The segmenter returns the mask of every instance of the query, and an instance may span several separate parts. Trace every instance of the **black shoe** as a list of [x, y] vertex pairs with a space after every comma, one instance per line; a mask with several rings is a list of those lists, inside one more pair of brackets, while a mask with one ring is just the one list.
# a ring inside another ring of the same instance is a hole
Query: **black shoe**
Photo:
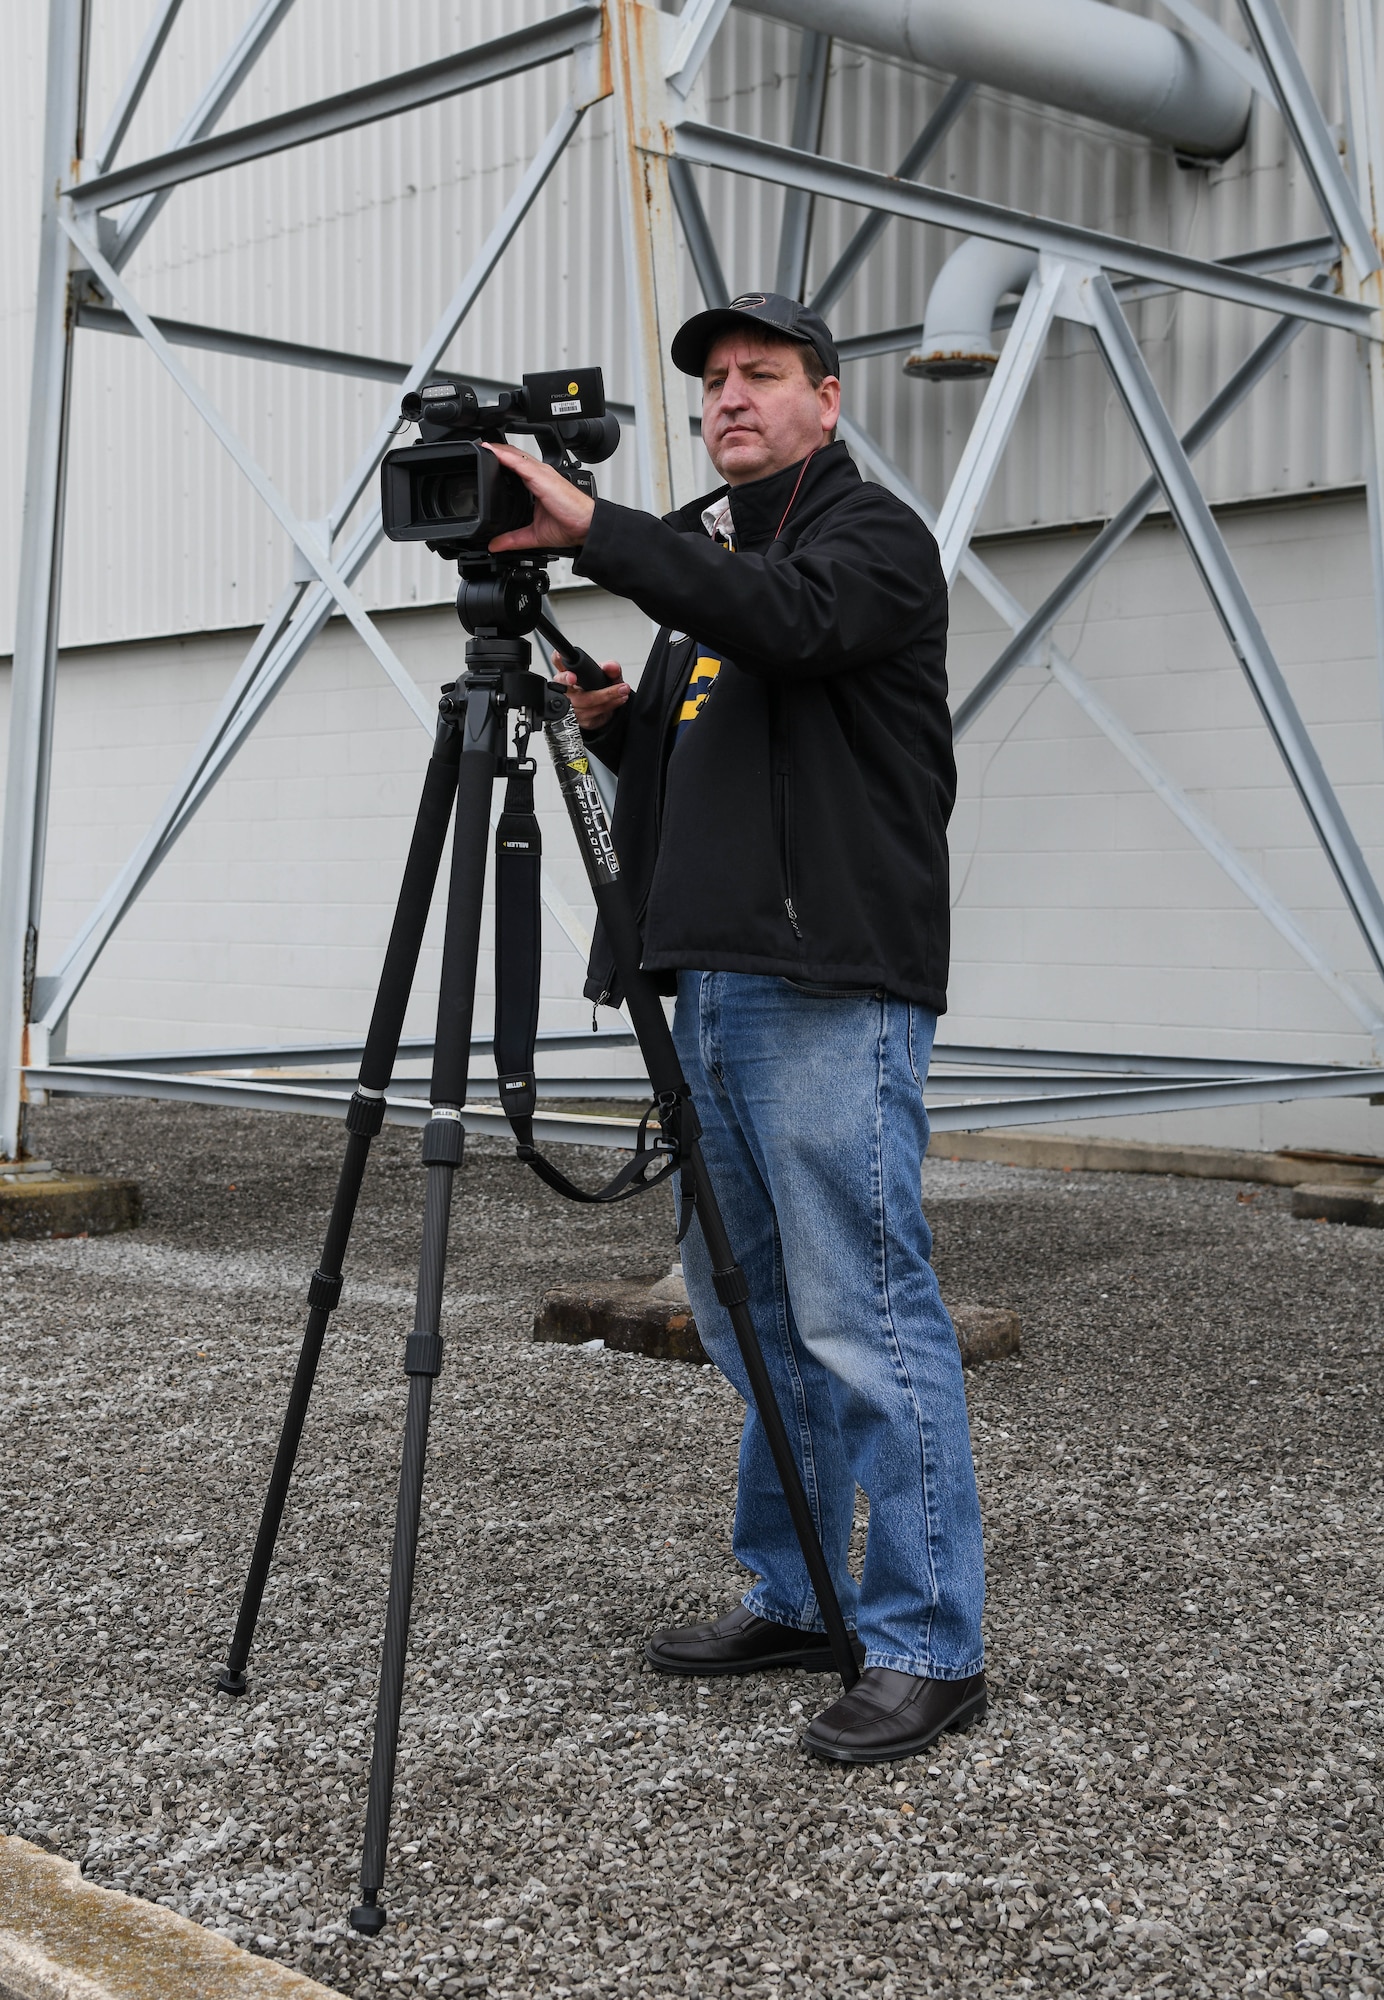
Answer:
[[645, 1645], [645, 1659], [658, 1672], [687, 1676], [714, 1676], [750, 1673], [769, 1669], [794, 1667], [811, 1672], [831, 1672], [834, 1665], [825, 1634], [805, 1632], [761, 1619], [741, 1604], [713, 1623], [671, 1628], [654, 1633]]
[[801, 1739], [804, 1750], [821, 1758], [850, 1764], [885, 1763], [919, 1754], [945, 1732], [967, 1728], [985, 1716], [987, 1705], [986, 1681], [982, 1673], [960, 1681], [929, 1680], [882, 1667], [868, 1667], [853, 1688], [841, 1696], [811, 1723]]

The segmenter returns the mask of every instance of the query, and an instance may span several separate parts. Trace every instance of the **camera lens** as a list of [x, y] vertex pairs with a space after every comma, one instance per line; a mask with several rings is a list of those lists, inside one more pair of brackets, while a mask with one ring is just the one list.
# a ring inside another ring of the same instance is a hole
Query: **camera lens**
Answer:
[[458, 467], [449, 467], [445, 470], [423, 475], [418, 481], [416, 514], [423, 519], [441, 522], [473, 521], [477, 517], [478, 505], [476, 468], [474, 459]]

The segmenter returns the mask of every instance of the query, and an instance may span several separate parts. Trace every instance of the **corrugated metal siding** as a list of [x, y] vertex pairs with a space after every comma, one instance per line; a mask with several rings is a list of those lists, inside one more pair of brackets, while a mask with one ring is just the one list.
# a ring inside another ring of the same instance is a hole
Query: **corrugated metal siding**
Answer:
[[[567, 92], [560, 67], [188, 186], [176, 194], [130, 268], [136, 292], [154, 312], [408, 360], [489, 228]], [[155, 361], [138, 343], [86, 333], [79, 340], [63, 639], [72, 644], [251, 622], [280, 589], [289, 561], [283, 537]], [[1185, 174], [1167, 155], [1091, 124], [982, 91], [928, 169], [934, 182], [1210, 256], [1317, 231], [1321, 224], [1275, 113], [1258, 106], [1249, 146], [1226, 167]], [[630, 392], [608, 105], [592, 111], [447, 359], [483, 375], [599, 359], [614, 395]], [[1080, 329], [1057, 329], [986, 510], [987, 528], [1091, 518], [1118, 504], [1142, 473], [1122, 415]], [[225, 122], [233, 126], [561, 11], [561, 1], [446, 0], [389, 9], [372, 0], [299, 0]], [[1237, 498], [1348, 483], [1360, 477], [1352, 345], [1313, 330], [1202, 461], [1214, 497]], [[321, 515], [391, 395], [385, 387], [183, 350], [184, 358], [304, 517]], [[4, 270], [0, 633], [12, 627], [29, 341], [43, 46], [42, 9], [12, 9], [3, 98]], [[907, 381], [895, 356], [851, 368], [848, 399], [924, 491], [940, 500], [982, 389]], [[824, 140], [829, 152], [891, 169], [940, 95], [944, 80], [837, 45]], [[1138, 306], [1134, 320], [1176, 416], [1188, 420], [1264, 330], [1263, 316], [1186, 297]], [[784, 140], [790, 123], [799, 42], [794, 31], [737, 11], [724, 28], [707, 75], [711, 118]], [[188, 0], [122, 158], [133, 159], [164, 144], [245, 17], [245, 0]], [[930, 280], [957, 238], [894, 224], [833, 320], [842, 334], [921, 319]], [[761, 284], [774, 267], [780, 191], [709, 174], [702, 179], [732, 286]], [[98, 133], [144, 25], [148, 0], [97, 0], [91, 102]], [[388, 549], [366, 570], [361, 591], [371, 605], [439, 601], [450, 595], [450, 572], [431, 557]], [[1300, 0], [1287, 11], [1331, 116], [1337, 116], [1335, 9]], [[824, 276], [859, 214], [821, 205], [811, 270]], [[603, 472], [603, 491], [632, 498], [631, 452]], [[1222, 24], [1236, 33], [1234, 0], [1218, 0]]]

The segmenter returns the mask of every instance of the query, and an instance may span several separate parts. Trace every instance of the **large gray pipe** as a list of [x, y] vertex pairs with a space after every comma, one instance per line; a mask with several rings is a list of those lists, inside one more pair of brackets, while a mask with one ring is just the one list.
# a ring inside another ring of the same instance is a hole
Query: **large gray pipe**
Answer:
[[1096, 0], [738, 0], [761, 14], [1089, 117], [1170, 146], [1185, 155], [1224, 159], [1245, 139], [1251, 100], [1250, 88], [1208, 48], [1164, 26]]

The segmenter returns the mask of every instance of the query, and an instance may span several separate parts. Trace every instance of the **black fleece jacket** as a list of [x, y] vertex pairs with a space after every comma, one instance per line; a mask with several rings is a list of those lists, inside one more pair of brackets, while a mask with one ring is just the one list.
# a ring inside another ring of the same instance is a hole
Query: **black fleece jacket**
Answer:
[[[599, 500], [576, 570], [643, 609], [661, 628], [635, 694], [587, 747], [620, 777], [612, 837], [640, 917], [645, 967], [670, 991], [676, 968], [778, 975], [810, 983], [879, 987], [939, 1011], [945, 1007], [949, 946], [947, 827], [956, 781], [945, 668], [947, 597], [935, 541], [917, 515], [878, 485], [864, 481], [840, 442], [810, 457], [781, 534], [776, 534], [802, 467], [730, 490], [736, 552], [713, 543], [699, 517], [715, 493], [662, 519]], [[698, 647], [723, 659], [714, 690], [671, 756], [676, 715]], [[588, 974], [588, 998], [619, 1000], [608, 944], [598, 931]]]

